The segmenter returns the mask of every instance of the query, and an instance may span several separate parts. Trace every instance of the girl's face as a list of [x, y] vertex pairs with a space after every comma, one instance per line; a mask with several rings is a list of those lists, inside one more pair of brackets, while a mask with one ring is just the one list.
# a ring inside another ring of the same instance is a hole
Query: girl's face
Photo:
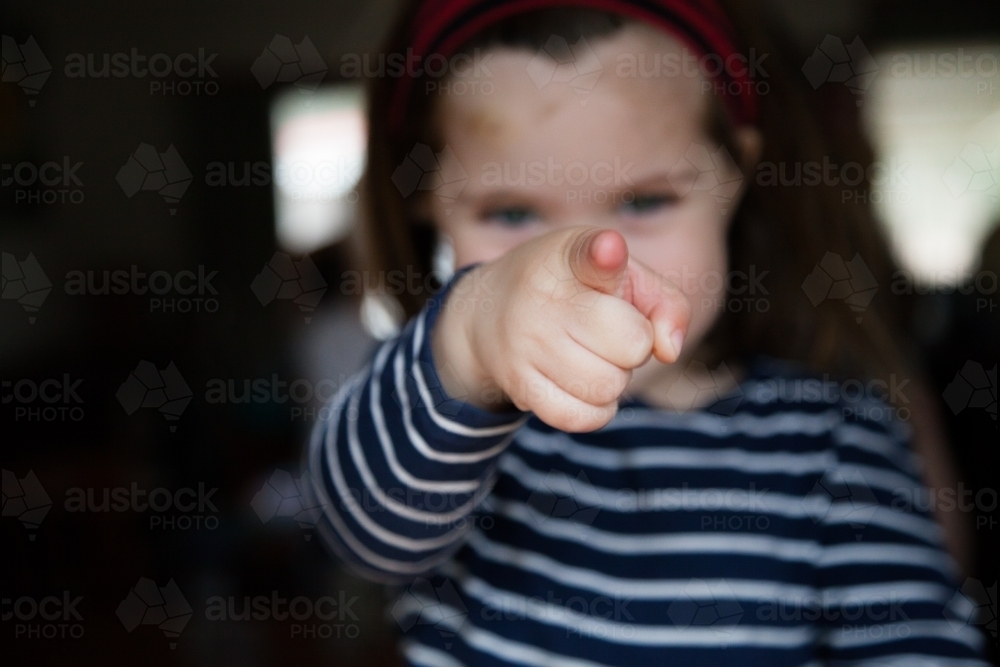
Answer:
[[[456, 198], [430, 196], [431, 217], [453, 243], [457, 266], [493, 260], [524, 241], [561, 226], [586, 225], [615, 228], [625, 236], [632, 257], [678, 284], [692, 302], [693, 316], [684, 349], [693, 351], [724, 307], [727, 264], [726, 240], [728, 221], [742, 191], [742, 176], [724, 149], [720, 151], [706, 129], [710, 99], [700, 75], [676, 74], [664, 64], [683, 54], [681, 43], [653, 28], [632, 23], [609, 37], [574, 46], [580, 68], [592, 73], [577, 78], [574, 62], [553, 71], [554, 61], [523, 50], [496, 48], [487, 66], [493, 76], [467, 88], [476, 93], [442, 95], [436, 116], [446, 148], [441, 173], [469, 177]], [[582, 59], [589, 46], [601, 67]], [[748, 144], [753, 130], [741, 130], [737, 140]], [[493, 94], [481, 94], [483, 81], [492, 83]]]

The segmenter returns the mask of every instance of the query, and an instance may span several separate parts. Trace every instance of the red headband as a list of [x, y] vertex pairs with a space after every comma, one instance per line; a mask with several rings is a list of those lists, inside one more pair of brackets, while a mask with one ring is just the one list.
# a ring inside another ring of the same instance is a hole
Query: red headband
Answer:
[[[617, 14], [651, 24], [673, 35], [702, 57], [713, 55], [721, 60], [712, 67], [720, 71], [710, 73], [723, 88], [722, 102], [737, 125], [752, 123], [756, 120], [756, 101], [753, 84], [745, 58], [739, 67], [731, 66], [731, 56], [739, 56], [729, 20], [715, 0], [426, 0], [418, 10], [409, 28], [409, 43], [412, 49], [406, 56], [421, 62], [431, 55], [449, 58], [480, 31], [509, 17], [539, 9], [568, 6], [584, 7]], [[408, 70], [398, 81], [392, 94], [389, 120], [392, 133], [399, 133], [404, 124], [415, 81]]]

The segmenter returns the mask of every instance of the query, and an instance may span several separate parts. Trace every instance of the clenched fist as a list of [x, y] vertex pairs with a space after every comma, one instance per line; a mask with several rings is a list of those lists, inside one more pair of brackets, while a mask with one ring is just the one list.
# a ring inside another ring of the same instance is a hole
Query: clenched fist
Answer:
[[[631, 258], [624, 238], [615, 230], [575, 227], [551, 232], [525, 243], [464, 275], [451, 290], [432, 334], [432, 349], [444, 389], [482, 408], [498, 409], [508, 401], [520, 409], [532, 412], [549, 425], [568, 432], [592, 431], [606, 424], [616, 413], [618, 399], [629, 383], [632, 370], [646, 363], [652, 355], [665, 364], [678, 359], [691, 314], [690, 303], [676, 286]], [[504, 396], [503, 401], [486, 400], [490, 396]]]

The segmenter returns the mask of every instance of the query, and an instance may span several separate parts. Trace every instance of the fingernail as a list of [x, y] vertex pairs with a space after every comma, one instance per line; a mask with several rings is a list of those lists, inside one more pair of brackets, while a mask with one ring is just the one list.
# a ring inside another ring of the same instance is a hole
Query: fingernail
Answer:
[[681, 330], [676, 330], [670, 335], [670, 339], [675, 349], [676, 354], [679, 358], [682, 348], [685, 336]]

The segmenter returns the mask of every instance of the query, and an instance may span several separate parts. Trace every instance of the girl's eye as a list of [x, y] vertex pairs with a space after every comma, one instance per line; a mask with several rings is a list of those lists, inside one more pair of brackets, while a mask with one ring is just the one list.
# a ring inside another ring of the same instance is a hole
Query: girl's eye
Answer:
[[633, 195], [631, 200], [622, 204], [621, 209], [622, 212], [629, 215], [640, 215], [652, 213], [675, 202], [677, 198], [671, 195], [652, 194], [648, 195], [643, 194]]
[[484, 221], [497, 223], [505, 226], [516, 227], [523, 226], [535, 222], [539, 219], [538, 213], [531, 208], [519, 206], [510, 206], [489, 210], [482, 217]]

